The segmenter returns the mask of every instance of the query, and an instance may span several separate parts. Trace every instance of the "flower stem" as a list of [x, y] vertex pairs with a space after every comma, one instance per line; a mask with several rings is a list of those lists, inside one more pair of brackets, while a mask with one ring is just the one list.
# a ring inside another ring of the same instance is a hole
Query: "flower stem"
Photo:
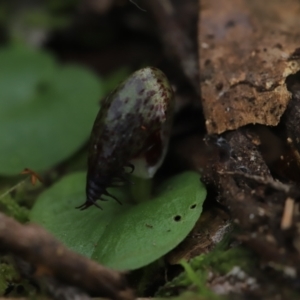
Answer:
[[131, 176], [131, 181], [132, 179], [133, 183], [131, 186], [131, 193], [133, 200], [133, 202], [137, 204], [140, 203], [147, 201], [151, 198], [152, 188], [152, 179], [146, 179], [133, 176]]

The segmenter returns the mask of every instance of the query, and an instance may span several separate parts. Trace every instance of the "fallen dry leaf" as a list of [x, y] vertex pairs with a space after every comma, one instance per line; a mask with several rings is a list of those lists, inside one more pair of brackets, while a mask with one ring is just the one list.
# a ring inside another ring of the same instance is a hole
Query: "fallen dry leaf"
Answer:
[[241, 126], [252, 123], [257, 123], [267, 125], [277, 125], [290, 100], [290, 93], [286, 90], [285, 80], [288, 75], [293, 74], [300, 70], [300, 49], [300, 30], [300, 2], [296, 0], [277, 1], [241, 0], [201, 0], [198, 36], [199, 49], [202, 102], [208, 134], [221, 133], [227, 130], [237, 129]]
[[225, 234], [229, 232], [232, 228], [231, 227], [230, 218], [228, 214], [222, 209], [213, 207], [213, 208], [203, 212], [200, 218], [192, 231], [185, 240], [174, 249], [167, 255], [166, 260], [171, 264], [178, 264], [181, 259], [189, 260], [203, 253], [207, 253], [213, 249], [215, 245], [221, 241]]

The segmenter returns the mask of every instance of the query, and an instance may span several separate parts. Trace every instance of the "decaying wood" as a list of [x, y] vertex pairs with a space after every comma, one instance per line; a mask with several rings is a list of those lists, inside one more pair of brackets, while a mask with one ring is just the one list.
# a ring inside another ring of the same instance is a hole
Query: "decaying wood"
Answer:
[[287, 194], [292, 193], [299, 193], [298, 191], [294, 191], [295, 187], [290, 185], [284, 184], [278, 181], [276, 181], [271, 178], [266, 178], [256, 175], [252, 175], [245, 173], [240, 172], [220, 171], [219, 174], [235, 175], [256, 181], [257, 183], [272, 187], [273, 189], [284, 192]]
[[[298, 165], [300, 168], [300, 73], [289, 77], [287, 81], [287, 86], [289, 90], [290, 90], [292, 94], [292, 98], [290, 102], [284, 115], [284, 123], [286, 127], [288, 137], [287, 142], [291, 147], [297, 160]], [[300, 47], [299, 49], [299, 58], [300, 56]]]
[[251, 1], [247, 0], [206, 0], [201, 2], [198, 36], [200, 67], [202, 102], [208, 133], [221, 133], [227, 130], [236, 129], [244, 125], [257, 123], [267, 125], [277, 125], [289, 102], [290, 94], [286, 88], [285, 83], [287, 76], [300, 70], [299, 42], [300, 34], [299, 30], [300, 26], [300, 2], [296, 0], [279, 1], [281, 0], [265, 2], [258, 0]]
[[[237, 238], [242, 241], [259, 254], [265, 261], [283, 265], [299, 271], [300, 255], [294, 251], [294, 245], [298, 236], [295, 234], [296, 224], [300, 221], [298, 215], [295, 224], [293, 218], [294, 205], [289, 205], [286, 209], [286, 199], [292, 199], [289, 195], [293, 195], [299, 198], [299, 191], [294, 187], [289, 186], [273, 180], [267, 167], [263, 159], [256, 146], [255, 137], [251, 132], [238, 130], [222, 135], [230, 148], [230, 157], [225, 161], [220, 161], [211, 166], [212, 171], [211, 176], [213, 183], [219, 187], [220, 193], [225, 205], [229, 208], [232, 217], [242, 230], [240, 235]], [[281, 217], [284, 213], [283, 220]]]
[[0, 213], [0, 250], [8, 252], [18, 257], [35, 266], [36, 270], [34, 275], [37, 277], [52, 277], [59, 281], [75, 286], [91, 294], [95, 294], [114, 299], [122, 300], [133, 299], [133, 294], [131, 289], [129, 289], [122, 274], [104, 267], [89, 259], [70, 250], [54, 238], [42, 228], [33, 224], [23, 225], [11, 218]]

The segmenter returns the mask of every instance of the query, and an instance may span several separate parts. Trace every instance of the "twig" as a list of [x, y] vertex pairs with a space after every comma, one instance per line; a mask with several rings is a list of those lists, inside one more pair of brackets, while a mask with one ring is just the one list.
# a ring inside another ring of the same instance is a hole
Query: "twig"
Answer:
[[27, 178], [23, 180], [17, 183], [17, 184], [13, 186], [5, 192], [4, 193], [0, 195], [0, 199], [4, 198], [6, 196], [10, 193], [15, 190], [20, 186], [24, 184], [28, 178]]
[[133, 299], [133, 294], [131, 289], [129, 289], [122, 274], [104, 267], [89, 259], [70, 250], [58, 241], [42, 228], [34, 224], [23, 225], [1, 213], [0, 214], [0, 250], [5, 251], [17, 256], [34, 265], [36, 268], [35, 276], [51, 276], [62, 282], [78, 287], [87, 292], [118, 300], [128, 300]]
[[219, 171], [218, 173], [222, 175], [226, 174], [227, 175], [238, 175], [245, 178], [253, 180], [262, 184], [268, 185], [269, 186], [276, 190], [278, 190], [287, 193], [287, 194], [290, 193], [293, 187], [293, 186], [288, 185], [274, 180], [270, 178], [266, 178], [261, 176], [249, 174], [242, 172], [235, 171], [237, 172], [229, 171]]
[[135, 1], [131, 0], [128, 1], [130, 2], [134, 5], [139, 9], [144, 12], [148, 12], [147, 11], [139, 6]]
[[283, 214], [281, 222], [281, 229], [284, 230], [288, 229], [292, 226], [293, 218], [294, 206], [295, 202], [293, 198], [288, 197], [286, 200]]

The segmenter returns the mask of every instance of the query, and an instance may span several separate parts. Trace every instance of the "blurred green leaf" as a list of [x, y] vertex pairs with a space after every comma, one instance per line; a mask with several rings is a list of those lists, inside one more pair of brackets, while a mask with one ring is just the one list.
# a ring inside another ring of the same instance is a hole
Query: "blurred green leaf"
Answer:
[[80, 211], [73, 208], [85, 202], [85, 173], [75, 173], [66, 177], [42, 194], [31, 211], [30, 216], [31, 221], [39, 223], [51, 232], [63, 242], [72, 249], [114, 269], [123, 270], [137, 269], [154, 261], [168, 252], [181, 242], [191, 230], [201, 214], [203, 202], [206, 196], [205, 187], [200, 183], [198, 174], [191, 172], [186, 172], [168, 180], [160, 187], [155, 196], [151, 200], [134, 205], [128, 203], [128, 195], [118, 187], [111, 192], [124, 204], [120, 205], [114, 201], [101, 202], [102, 211], [93, 206], [85, 211]]
[[131, 73], [129, 68], [124, 66], [112, 72], [105, 77], [105, 95], [107, 95], [119, 85], [124, 79], [130, 75], [130, 73]]
[[48, 8], [56, 12], [58, 11], [62, 11], [75, 10], [79, 3], [79, 0], [63, 0], [65, 1], [57, 0], [46, 0], [45, 3]]
[[45, 170], [69, 157], [88, 139], [93, 122], [99, 108], [98, 101], [103, 95], [103, 88], [100, 81], [92, 74], [83, 68], [69, 65], [62, 67], [58, 66], [50, 54], [35, 51], [19, 46], [11, 46], [0, 49], [0, 154], [0, 174], [9, 175], [19, 173], [23, 168], [27, 167], [37, 171]]
[[71, 19], [69, 16], [63, 15], [55, 15], [55, 16], [51, 14], [47, 11], [41, 10], [32, 10], [25, 12], [23, 15], [24, 20], [23, 21], [25, 25], [29, 25], [29, 26], [47, 29], [58, 29], [67, 27], [71, 23]]

